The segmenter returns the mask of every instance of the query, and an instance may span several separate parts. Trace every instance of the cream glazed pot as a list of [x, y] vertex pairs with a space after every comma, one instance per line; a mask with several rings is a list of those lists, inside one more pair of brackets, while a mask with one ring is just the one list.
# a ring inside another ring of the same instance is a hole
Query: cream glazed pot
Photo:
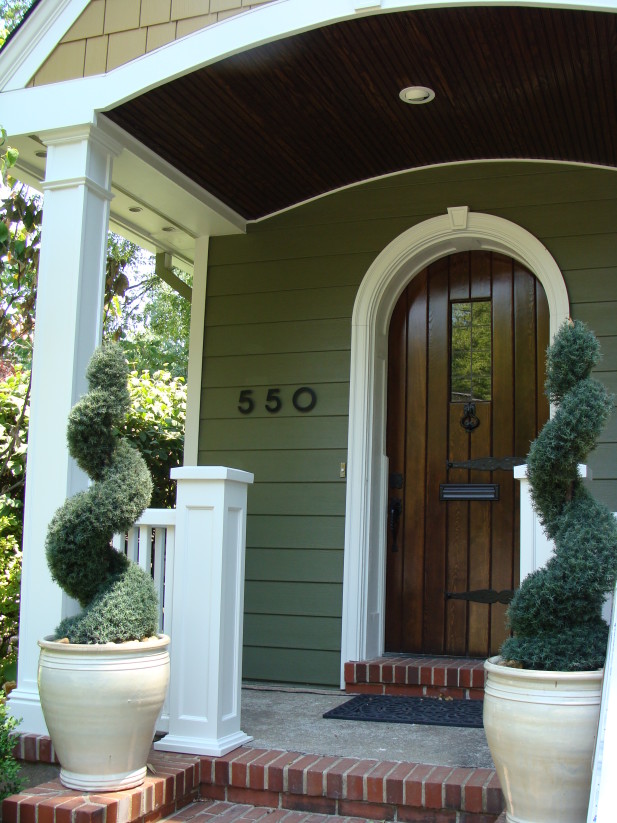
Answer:
[[603, 670], [580, 672], [537, 671], [499, 666], [500, 657], [494, 657], [485, 662], [487, 677], [484, 702], [484, 724], [487, 740], [506, 801], [506, 818], [509, 823], [586, 823], [589, 800], [593, 761], [600, 708]]
[[94, 645], [62, 643], [47, 639], [39, 641], [40, 651], [38, 681], [42, 709], [52, 742], [61, 765], [60, 780], [66, 787], [85, 792], [122, 790], [140, 785], [145, 778], [147, 761], [155, 730], [155, 725], [166, 695], [169, 679], [169, 638], [163, 634], [143, 641]]

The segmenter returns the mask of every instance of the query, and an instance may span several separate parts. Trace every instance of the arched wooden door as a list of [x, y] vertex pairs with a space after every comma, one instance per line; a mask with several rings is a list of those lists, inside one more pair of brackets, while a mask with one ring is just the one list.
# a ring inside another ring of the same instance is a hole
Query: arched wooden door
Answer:
[[512, 462], [523, 462], [530, 444], [550, 413], [543, 389], [545, 353], [549, 335], [548, 305], [542, 286], [522, 264], [494, 252], [462, 252], [437, 261], [413, 279], [397, 303], [390, 324], [389, 343], [387, 449], [389, 460], [389, 501], [385, 651], [482, 657], [496, 653], [506, 634], [504, 621], [507, 595], [519, 584], [518, 488], [513, 479]]

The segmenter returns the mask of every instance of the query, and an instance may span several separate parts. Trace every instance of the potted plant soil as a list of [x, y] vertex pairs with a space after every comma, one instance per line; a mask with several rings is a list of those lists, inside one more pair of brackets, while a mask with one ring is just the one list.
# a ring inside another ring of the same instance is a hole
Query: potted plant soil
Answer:
[[127, 531], [148, 505], [152, 490], [152, 480], [142, 456], [118, 434], [130, 405], [127, 383], [127, 366], [120, 346], [107, 344], [95, 352], [88, 367], [89, 392], [80, 399], [69, 415], [68, 440], [70, 453], [91, 478], [91, 487], [67, 500], [56, 512], [47, 531], [46, 552], [52, 576], [67, 594], [79, 602], [82, 612], [61, 622], [53, 636], [38, 642], [41, 648], [38, 678], [42, 709], [61, 766], [60, 779], [65, 786], [85, 792], [126, 789], [142, 783], [157, 718], [164, 700], [169, 678], [168, 637], [157, 634], [158, 613], [156, 592], [150, 575], [111, 546], [114, 533]]
[[608, 629], [601, 613], [606, 594], [613, 591], [617, 574], [617, 525], [611, 512], [591, 495], [578, 474], [578, 466], [592, 450], [613, 406], [603, 385], [589, 375], [600, 357], [597, 339], [583, 323], [569, 321], [561, 327], [547, 353], [546, 393], [557, 409], [531, 446], [527, 467], [534, 507], [556, 550], [546, 565], [524, 579], [509, 608], [508, 619], [512, 634], [501, 647], [501, 655], [486, 662], [487, 676], [484, 707], [485, 732], [506, 800], [506, 817], [509, 823], [586, 823]]

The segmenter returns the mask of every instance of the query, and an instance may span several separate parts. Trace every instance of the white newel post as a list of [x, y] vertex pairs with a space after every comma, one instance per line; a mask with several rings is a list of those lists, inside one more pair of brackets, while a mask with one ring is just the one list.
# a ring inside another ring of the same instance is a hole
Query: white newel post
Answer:
[[86, 487], [87, 479], [69, 456], [66, 444], [66, 428], [69, 411], [86, 388], [85, 371], [89, 358], [101, 340], [101, 331], [112, 161], [121, 148], [92, 125], [48, 134], [44, 137], [48, 152], [44, 190], [44, 211], [37, 300], [27, 464], [18, 669], [18, 687], [11, 693], [9, 705], [12, 715], [23, 719], [18, 730], [24, 733], [47, 734], [37, 687], [38, 639], [51, 633], [62, 618], [75, 611], [75, 606], [51, 579], [46, 561], [44, 543], [49, 519], [66, 498]]
[[172, 470], [171, 476], [177, 483], [175, 564], [173, 588], [174, 611], [171, 634], [171, 671], [169, 701], [169, 733], [154, 745], [160, 750], [220, 756], [250, 740], [241, 730], [241, 686], [247, 485], [253, 482], [253, 474], [226, 467], [189, 466]]

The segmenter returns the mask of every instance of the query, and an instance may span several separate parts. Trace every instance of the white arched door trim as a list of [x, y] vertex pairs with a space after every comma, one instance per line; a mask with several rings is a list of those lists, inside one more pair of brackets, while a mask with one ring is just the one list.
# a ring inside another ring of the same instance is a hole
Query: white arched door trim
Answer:
[[470, 212], [467, 206], [447, 209], [447, 214], [430, 219], [411, 228], [392, 241], [376, 258], [361, 283], [354, 306], [352, 327], [348, 451], [341, 664], [342, 684], [344, 663], [349, 660], [369, 659], [383, 654], [385, 591], [385, 537], [387, 485], [387, 462], [385, 447], [388, 330], [391, 314], [400, 294], [413, 277], [437, 259], [463, 250], [483, 250], [500, 252], [519, 261], [533, 272], [544, 287], [549, 305], [551, 339], [569, 312], [569, 301], [563, 277], [554, 259], [538, 239], [520, 226], [494, 215]]

